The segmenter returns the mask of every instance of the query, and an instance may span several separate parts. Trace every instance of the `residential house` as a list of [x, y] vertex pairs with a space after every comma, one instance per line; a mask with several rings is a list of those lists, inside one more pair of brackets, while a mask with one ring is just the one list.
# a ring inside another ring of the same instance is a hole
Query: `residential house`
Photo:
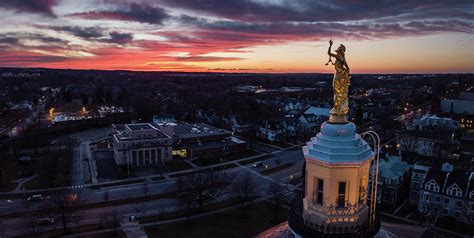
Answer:
[[391, 209], [396, 209], [408, 197], [410, 180], [410, 174], [412, 166], [405, 162], [401, 161], [401, 158], [396, 156], [391, 156], [386, 159], [380, 159], [379, 164], [379, 171], [377, 191], [377, 202], [386, 208]]
[[330, 109], [326, 108], [314, 107], [309, 107], [298, 119], [298, 123], [301, 130], [304, 133], [314, 134], [320, 127], [322, 123], [328, 120], [330, 113]]
[[448, 163], [443, 163], [441, 167], [437, 166], [432, 168], [428, 173], [419, 194], [418, 210], [428, 216], [435, 222], [437, 219], [445, 217], [451, 217], [462, 223], [474, 223], [474, 172], [463, 169], [455, 169], [454, 166]]

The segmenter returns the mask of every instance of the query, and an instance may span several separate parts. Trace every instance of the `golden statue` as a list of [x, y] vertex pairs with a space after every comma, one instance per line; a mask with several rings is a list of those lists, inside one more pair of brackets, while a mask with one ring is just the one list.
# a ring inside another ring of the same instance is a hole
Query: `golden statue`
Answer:
[[[345, 58], [345, 46], [341, 44], [336, 50], [336, 54], [331, 53], [331, 49], [333, 42], [331, 39], [329, 42], [328, 56], [329, 54], [329, 61], [325, 64], [327, 65], [330, 63], [335, 66], [336, 71], [333, 78], [333, 100], [334, 105], [330, 113], [330, 117], [329, 122], [334, 123], [344, 123], [348, 122], [347, 117], [349, 110], [348, 94], [348, 90], [350, 83], [350, 71]], [[337, 60], [333, 63], [331, 57], [333, 57]]]

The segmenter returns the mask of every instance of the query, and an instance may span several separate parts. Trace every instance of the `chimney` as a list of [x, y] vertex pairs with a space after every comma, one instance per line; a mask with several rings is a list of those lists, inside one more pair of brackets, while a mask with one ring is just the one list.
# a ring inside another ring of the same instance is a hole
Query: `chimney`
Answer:
[[444, 172], [451, 173], [453, 170], [453, 165], [452, 165], [448, 163], [444, 163], [443, 165], [442, 163], [442, 171]]

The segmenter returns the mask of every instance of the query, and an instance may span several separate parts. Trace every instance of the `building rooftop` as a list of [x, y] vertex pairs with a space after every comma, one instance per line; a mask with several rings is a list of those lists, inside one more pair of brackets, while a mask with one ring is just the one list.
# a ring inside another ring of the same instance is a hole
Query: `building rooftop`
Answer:
[[157, 128], [152, 127], [150, 124], [146, 123], [140, 123], [138, 124], [126, 124], [126, 128], [127, 126], [130, 130], [134, 131], [141, 130], [152, 130]]
[[401, 161], [401, 158], [397, 156], [391, 156], [386, 160], [381, 159], [379, 163], [379, 171], [381, 178], [388, 179], [393, 179], [395, 180], [402, 176], [408, 171], [409, 171], [412, 166], [410, 165], [406, 162]]
[[226, 134], [230, 136], [232, 133], [229, 131], [224, 129], [220, 129], [209, 125], [204, 123], [198, 123], [194, 124], [179, 124], [175, 126], [173, 126], [173, 134], [181, 138], [187, 138], [202, 137], [214, 135], [226, 135]]
[[115, 131], [114, 137], [119, 141], [143, 140], [155, 139], [162, 138], [171, 138], [161, 131], [161, 130], [149, 123], [136, 123], [138, 124], [112, 125], [116, 132]]
[[314, 107], [310, 107], [303, 113], [306, 114], [321, 116], [324, 116], [329, 117], [331, 109], [326, 108]]

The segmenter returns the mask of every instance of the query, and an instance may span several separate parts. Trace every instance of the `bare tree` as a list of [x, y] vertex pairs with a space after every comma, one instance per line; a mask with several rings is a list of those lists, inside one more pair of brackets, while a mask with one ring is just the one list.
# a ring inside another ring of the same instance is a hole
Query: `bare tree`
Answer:
[[117, 229], [120, 225], [120, 222], [122, 218], [122, 215], [115, 209], [113, 209], [113, 210], [105, 212], [102, 214], [100, 219], [101, 221], [101, 225], [103, 225], [110, 224], [112, 227], [115, 234], [117, 230]]
[[183, 177], [178, 177], [178, 178], [175, 184], [175, 188], [176, 198], [178, 202], [178, 205], [184, 209], [187, 219], [190, 220], [191, 213], [193, 208], [193, 204], [194, 202], [191, 194], [187, 192], [187, 186], [185, 185], [186, 181]]
[[73, 222], [79, 223], [81, 214], [79, 208], [85, 199], [79, 193], [69, 192], [65, 190], [63, 191], [52, 195], [50, 199], [50, 206], [52, 214], [63, 226], [63, 232], [66, 233], [68, 232], [69, 224]]
[[22, 202], [22, 206], [24, 207], [27, 212], [26, 211], [26, 216], [24, 217], [25, 221], [28, 225], [31, 230], [31, 234], [35, 237], [37, 236], [36, 228], [37, 226], [36, 222], [32, 216], [31, 212], [30, 211], [31, 206], [30, 202], [25, 199]]
[[246, 214], [246, 211], [248, 207], [253, 199], [255, 195], [255, 184], [251, 177], [248, 173], [244, 173], [237, 177], [233, 182], [231, 187], [231, 191], [235, 198], [239, 201], [241, 208], [241, 215], [243, 218]]
[[287, 188], [286, 187], [281, 185], [276, 181], [272, 181], [269, 186], [268, 191], [268, 197], [274, 206], [274, 211], [275, 219], [278, 220], [279, 218], [279, 212], [280, 208], [283, 203], [285, 194], [287, 192]]
[[184, 177], [180, 177], [177, 181], [175, 185], [175, 190], [177, 197], [178, 201], [184, 205], [185, 207], [190, 208], [189, 203], [197, 205], [198, 209], [201, 210], [205, 204], [216, 199], [221, 195], [224, 190], [224, 186], [227, 182], [227, 176], [223, 173], [219, 173], [211, 171], [202, 171], [195, 174], [188, 176]]

